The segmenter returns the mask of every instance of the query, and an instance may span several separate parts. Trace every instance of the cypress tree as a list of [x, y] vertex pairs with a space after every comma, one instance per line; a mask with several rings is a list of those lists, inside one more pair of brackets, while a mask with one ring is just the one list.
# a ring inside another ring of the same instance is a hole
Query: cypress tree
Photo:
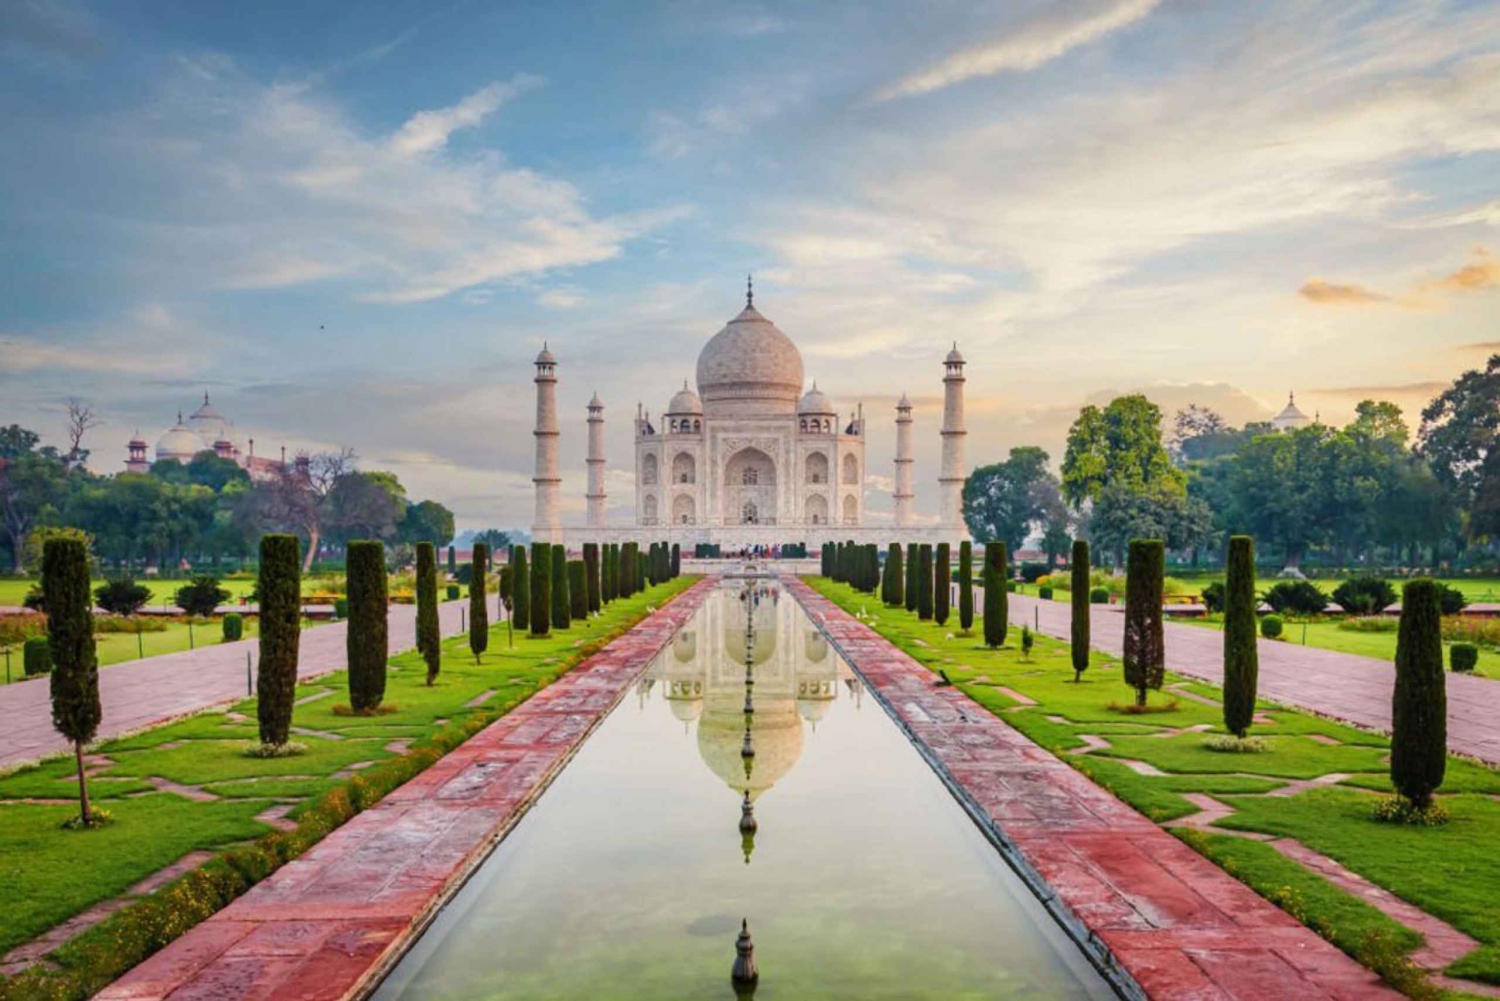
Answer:
[[426, 681], [429, 686], [433, 684], [440, 671], [440, 631], [437, 602], [437, 572], [435, 546], [429, 541], [418, 542], [416, 549], [416, 645], [426, 665], [427, 671]]
[[1091, 644], [1090, 573], [1090, 560], [1089, 543], [1083, 539], [1074, 539], [1070, 565], [1071, 585], [1071, 659], [1075, 674], [1075, 683], [1081, 681], [1082, 674], [1089, 666]]
[[93, 631], [93, 597], [90, 591], [90, 572], [86, 545], [81, 538], [47, 538], [43, 548], [42, 585], [47, 622], [49, 652], [53, 663], [50, 684], [53, 726], [74, 744], [80, 803], [80, 822], [84, 827], [93, 824], [83, 760], [83, 747], [94, 738], [103, 713], [99, 695], [97, 655]]
[[503, 612], [507, 627], [508, 646], [513, 647], [514, 627], [515, 569], [513, 563], [509, 563], [500, 569], [498, 578], [499, 596], [499, 604]]
[[567, 562], [567, 573], [569, 582], [570, 620], [585, 620], [588, 616], [588, 592], [586, 566], [583, 560], [576, 560]]
[[617, 566], [618, 558], [618, 546], [614, 544], [606, 544], [602, 552], [601, 581], [601, 590], [602, 600], [606, 603], [614, 601], [617, 596], [618, 572]]
[[833, 571], [832, 542], [824, 542], [820, 549], [820, 575], [826, 578], [832, 577]]
[[944, 626], [949, 616], [950, 604], [951, 557], [950, 544], [941, 542], [937, 547], [935, 556], [934, 607], [934, 620], [940, 626]]
[[888, 548], [887, 557], [884, 564], [881, 577], [880, 594], [882, 605], [891, 605], [892, 583], [891, 577], [893, 568], [893, 550]]
[[637, 549], [634, 560], [636, 571], [636, 575], [635, 589], [636, 593], [644, 592], [648, 587], [647, 570], [648, 562], [644, 555]]
[[1227, 572], [1224, 605], [1223, 718], [1226, 729], [1242, 739], [1252, 722], [1257, 692], [1258, 660], [1257, 635], [1257, 599], [1255, 591], [1255, 567], [1253, 538], [1237, 534], [1229, 539], [1226, 567]]
[[510, 561], [513, 573], [514, 594], [512, 616], [512, 623], [515, 628], [526, 630], [530, 627], [531, 586], [526, 547], [522, 545], [516, 545], [511, 548]]
[[456, 575], [456, 547], [450, 544], [447, 549], [447, 570], [450, 575]]
[[551, 625], [557, 629], [569, 629], [571, 624], [571, 611], [570, 576], [567, 567], [568, 563], [565, 546], [555, 543], [551, 550], [551, 582], [552, 590]]
[[971, 634], [974, 616], [973, 575], [973, 558], [972, 543], [966, 540], [960, 543], [959, 560], [959, 617], [961, 630], [966, 635]]
[[889, 553], [887, 561], [891, 583], [891, 590], [887, 601], [888, 605], [899, 608], [903, 606], [905, 601], [905, 569], [903, 561], [903, 550], [901, 544], [893, 542], [889, 546]]
[[383, 543], [371, 540], [350, 541], [346, 548], [346, 570], [349, 619], [347, 630], [347, 664], [350, 704], [355, 713], [366, 714], [380, 707], [385, 692], [388, 651], [387, 617], [388, 607], [387, 579]]
[[914, 612], [917, 607], [919, 592], [918, 580], [920, 565], [919, 546], [915, 543], [909, 543], [905, 556], [905, 566], [906, 572], [904, 598], [904, 606], [908, 612]]
[[600, 551], [598, 543], [586, 543], [583, 547], [583, 560], [585, 571], [585, 598], [587, 613], [598, 613], [602, 607], [602, 600], [600, 566]]
[[921, 544], [919, 548], [918, 567], [918, 616], [920, 620], [930, 620], [933, 615], [933, 552], [931, 544]]
[[656, 583], [657, 561], [657, 544], [653, 542], [648, 545], [645, 561], [646, 577], [649, 584], [653, 585]]
[[531, 604], [530, 627], [532, 636], [543, 637], [550, 635], [552, 598], [551, 593], [551, 548], [547, 544], [533, 542], [531, 554]]
[[679, 543], [673, 543], [671, 547], [670, 562], [670, 576], [673, 580], [681, 576], [681, 548]]
[[1164, 545], [1162, 541], [1136, 539], [1129, 543], [1127, 573], [1125, 623], [1122, 660], [1124, 681], [1135, 689], [1137, 706], [1146, 705], [1148, 689], [1160, 689], [1164, 679], [1163, 587], [1164, 571]]
[[875, 595], [880, 584], [881, 564], [878, 544], [870, 543], [865, 545], [868, 579], [868, 590], [870, 594]]
[[299, 542], [294, 535], [268, 534], [260, 540], [257, 596], [259, 623], [259, 663], [257, 671], [257, 711], [260, 741], [264, 746], [281, 747], [287, 743], [293, 714], [299, 657], [301, 616]]
[[1393, 786], [1416, 810], [1424, 810], [1431, 804], [1433, 792], [1442, 785], [1446, 766], [1446, 693], [1441, 634], [1441, 586], [1429, 578], [1409, 582], [1404, 588], [1395, 662], [1396, 676], [1392, 705], [1392, 731], [1390, 773]]
[[994, 649], [1004, 645], [1008, 629], [1008, 607], [1006, 550], [1005, 543], [996, 539], [985, 543], [985, 561], [983, 575], [983, 624], [984, 640], [987, 647]]
[[472, 573], [469, 591], [469, 645], [478, 665], [482, 654], [487, 649], [488, 635], [488, 623], [486, 594], [489, 553], [487, 544], [475, 542], [473, 546], [472, 559]]
[[621, 546], [618, 573], [619, 584], [618, 593], [623, 597], [629, 598], [634, 594], [636, 578], [634, 554], [635, 556], [636, 542], [626, 542]]

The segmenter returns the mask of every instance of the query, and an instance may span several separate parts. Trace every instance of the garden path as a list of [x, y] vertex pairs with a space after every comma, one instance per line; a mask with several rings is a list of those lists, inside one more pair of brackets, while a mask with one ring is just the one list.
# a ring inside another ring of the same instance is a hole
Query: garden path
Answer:
[[[1263, 698], [1384, 732], [1390, 731], [1394, 667], [1385, 661], [1278, 641], [1260, 640], [1258, 692]], [[1449, 750], [1500, 765], [1500, 681], [1449, 672], [1447, 679]], [[1166, 669], [1215, 684], [1222, 683], [1223, 637], [1220, 631], [1166, 622]], [[1071, 604], [1015, 594], [1010, 596], [1010, 618], [1013, 630], [1025, 623], [1050, 636], [1068, 640], [1071, 630]], [[1122, 653], [1124, 625], [1122, 605], [1094, 605], [1091, 618], [1092, 647], [1117, 657]], [[982, 598], [976, 595], [976, 608], [982, 607]]]
[[[247, 663], [258, 664], [258, 639], [212, 644], [192, 650], [114, 665], [99, 672], [103, 718], [97, 734], [100, 740], [128, 733], [215, 705], [243, 698], [247, 693]], [[51, 725], [49, 680], [44, 677], [0, 686], [0, 769], [68, 751], [70, 745]], [[305, 679], [344, 668], [346, 661], [347, 622], [334, 622], [303, 631], [300, 643], [299, 678]], [[390, 650], [393, 655], [415, 646], [415, 605], [395, 604], [388, 611]], [[458, 634], [469, 604], [465, 599], [439, 604], [440, 629], [444, 636]], [[497, 616], [495, 597], [489, 598], [492, 622]]]

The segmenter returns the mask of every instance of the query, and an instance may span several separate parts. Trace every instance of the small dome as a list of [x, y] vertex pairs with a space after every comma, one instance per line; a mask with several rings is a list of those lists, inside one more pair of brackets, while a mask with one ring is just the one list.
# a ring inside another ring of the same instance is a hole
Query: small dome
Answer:
[[686, 380], [684, 380], [682, 389], [673, 396], [665, 413], [669, 415], [680, 415], [684, 414], [701, 415], [703, 411], [703, 405], [697, 393], [690, 389]]
[[896, 406], [898, 410], [911, 410], [913, 405], [904, 391]]
[[825, 394], [817, 388], [815, 381], [813, 387], [803, 395], [798, 405], [798, 414], [831, 414], [836, 413]]
[[157, 460], [173, 459], [186, 464], [200, 451], [205, 450], [205, 446], [200, 437], [182, 421], [179, 414], [179, 422], [159, 438], [155, 446]]
[[708, 341], [699, 355], [696, 372], [697, 388], [709, 411], [722, 414], [792, 413], [802, 392], [803, 368], [801, 356], [791, 339], [752, 306], [748, 305]]
[[544, 347], [537, 357], [535, 363], [539, 365], [542, 364], [555, 364], [556, 360], [548, 348], [546, 342], [544, 342]]
[[952, 349], [947, 355], [945, 359], [945, 364], [961, 364], [965, 363], [965, 359], [958, 349], [955, 342]]
[[188, 418], [190, 423], [202, 421], [225, 422], [225, 417], [210, 403], [209, 394], [205, 391], [202, 405]]
[[602, 410], [604, 406], [596, 391], [592, 397], [588, 405], [588, 410]]

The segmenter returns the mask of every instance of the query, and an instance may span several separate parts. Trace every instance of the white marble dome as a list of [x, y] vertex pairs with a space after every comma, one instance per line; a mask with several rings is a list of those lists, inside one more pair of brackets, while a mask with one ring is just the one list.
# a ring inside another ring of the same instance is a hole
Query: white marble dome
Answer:
[[665, 413], [669, 415], [701, 415], [703, 411], [703, 405], [698, 394], [691, 390], [684, 379], [683, 388], [673, 396]]
[[204, 445], [200, 437], [179, 419], [178, 423], [159, 438], [155, 447], [156, 460], [174, 459], [185, 464], [191, 460], [197, 453], [211, 447]]
[[807, 393], [803, 395], [798, 405], [798, 414], [831, 414], [835, 412], [827, 396], [817, 388], [816, 381], [813, 386]]
[[709, 414], [738, 414], [794, 413], [803, 385], [803, 366], [799, 351], [789, 337], [750, 304], [709, 340], [699, 355], [696, 373], [699, 394]]

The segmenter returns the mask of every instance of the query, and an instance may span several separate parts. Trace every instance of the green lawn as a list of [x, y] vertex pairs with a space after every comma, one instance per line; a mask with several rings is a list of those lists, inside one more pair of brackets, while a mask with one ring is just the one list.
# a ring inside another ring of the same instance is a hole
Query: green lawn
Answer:
[[[399, 737], [417, 740], [502, 715], [644, 616], [647, 604], [658, 605], [694, 582], [686, 576], [607, 606], [603, 614], [539, 641], [519, 636], [510, 648], [504, 623], [490, 629], [489, 649], [476, 665], [465, 635], [445, 640], [439, 682], [428, 688], [421, 659], [414, 651], [392, 659], [385, 703], [398, 709], [387, 715], [363, 718], [336, 715], [334, 707], [347, 701], [342, 671], [299, 687], [299, 698], [331, 690], [333, 694], [296, 708], [293, 725], [340, 736], [339, 740], [297, 735], [308, 751], [296, 756], [263, 760], [244, 755], [257, 737], [255, 701], [248, 700], [94, 748], [114, 762], [90, 779], [91, 796], [116, 816], [114, 824], [84, 832], [64, 831], [58, 824], [76, 813], [76, 787], [71, 759], [57, 759], [0, 776], [0, 914], [0, 953], [30, 939], [100, 901], [113, 897], [193, 849], [214, 849], [268, 832], [254, 816], [277, 801], [302, 803], [340, 783], [332, 774], [360, 762], [378, 763], [394, 756], [387, 744]], [[223, 798], [212, 802], [195, 802], [169, 792], [150, 792], [149, 777], [200, 787]], [[480, 707], [466, 707], [478, 694], [493, 689], [497, 693]]]
[[[1286, 621], [1282, 641], [1294, 644], [1304, 644], [1308, 646], [1364, 656], [1391, 662], [1395, 659], [1397, 632], [1368, 632], [1340, 629], [1337, 620], [1327, 619], [1307, 622]], [[1500, 680], [1500, 653], [1481, 646], [1475, 674]], [[1169, 621], [1180, 622], [1205, 628], [1222, 629], [1222, 616], [1208, 616], [1199, 618], [1175, 617]], [[1444, 643], [1445, 657], [1452, 644]]]
[[[1036, 706], [1002, 712], [1004, 721], [1055, 753], [1085, 746], [1082, 733], [1105, 737], [1112, 747], [1087, 754], [1061, 754], [1062, 759], [1160, 823], [1197, 812], [1182, 792], [1210, 793], [1240, 811], [1222, 825], [1292, 836], [1466, 932], [1485, 946], [1450, 969], [1449, 973], [1500, 984], [1500, 908], [1493, 904], [1500, 880], [1500, 771], [1452, 757], [1441, 799], [1455, 817], [1445, 828], [1407, 828], [1374, 822], [1370, 811], [1390, 782], [1382, 758], [1390, 746], [1385, 737], [1263, 702], [1270, 724], [1255, 724], [1252, 733], [1266, 738], [1272, 750], [1259, 754], [1226, 754], [1205, 750], [1202, 733], [1168, 731], [1206, 723], [1222, 734], [1221, 710], [1167, 691], [1150, 696], [1152, 705], [1177, 704], [1171, 711], [1138, 716], [1123, 715], [1111, 706], [1133, 700], [1116, 661], [1096, 651], [1081, 683], [1074, 684], [1067, 644], [1040, 635], [1029, 660], [1020, 657], [1017, 622], [1001, 650], [986, 650], [978, 638], [958, 636], [954, 619], [941, 627], [824, 578], [807, 578], [814, 587], [850, 611], [873, 612], [870, 625], [922, 664], [942, 669], [966, 694], [997, 714], [1019, 705], [995, 686], [1005, 686], [1036, 701]], [[1390, 932], [1393, 954], [1409, 950], [1416, 942], [1355, 898], [1260, 845], [1226, 849], [1226, 837], [1206, 838], [1186, 832], [1183, 839], [1353, 955], [1388, 972], [1393, 966], [1359, 944], [1371, 929]], [[1294, 779], [1331, 773], [1346, 772], [1353, 776], [1341, 785], [1288, 797], [1256, 796]], [[1168, 675], [1167, 685], [1210, 700], [1220, 697], [1217, 687]], [[1124, 760], [1144, 761], [1169, 774], [1146, 777], [1126, 766]], [[1339, 743], [1310, 740], [1311, 733]]]
[[[29, 590], [38, 583], [35, 579], [9, 578], [0, 578], [0, 606], [20, 606]], [[170, 604], [176, 591], [188, 582], [184, 580], [156, 580], [141, 579], [137, 581], [150, 589], [152, 595], [149, 604], [155, 606]], [[250, 593], [256, 582], [252, 579], [220, 579], [220, 586], [231, 593], [233, 601]], [[95, 579], [91, 586], [96, 587], [104, 581]]]
[[[1490, 577], [1459, 577], [1455, 578], [1440, 578], [1441, 582], [1460, 590], [1470, 602], [1500, 602], [1500, 578]], [[1187, 585], [1187, 592], [1194, 595], [1200, 594], [1203, 587], [1214, 581], [1224, 581], [1223, 572], [1197, 573], [1168, 569], [1167, 575], [1180, 581]], [[1330, 578], [1316, 578], [1311, 581], [1325, 592], [1331, 594], [1346, 577], [1339, 576]], [[1283, 579], [1273, 576], [1257, 577], [1256, 590], [1262, 592]], [[1395, 577], [1386, 577], [1398, 593], [1398, 600], [1403, 580]]]

